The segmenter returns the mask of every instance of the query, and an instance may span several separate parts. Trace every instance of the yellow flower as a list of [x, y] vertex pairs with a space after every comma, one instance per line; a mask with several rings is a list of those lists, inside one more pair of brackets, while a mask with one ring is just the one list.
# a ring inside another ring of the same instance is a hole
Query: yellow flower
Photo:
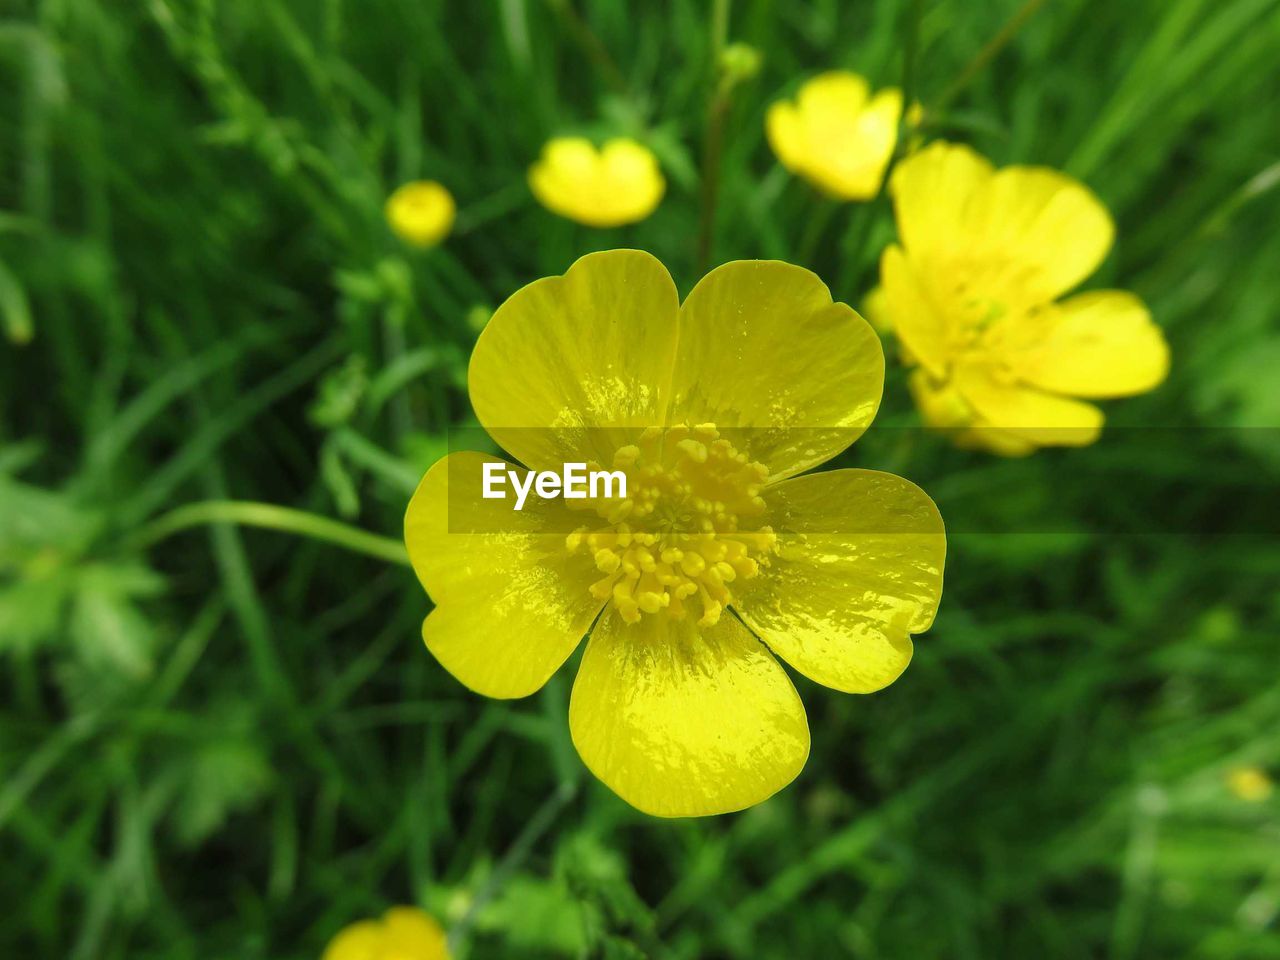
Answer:
[[1228, 787], [1236, 797], [1247, 802], [1261, 803], [1270, 797], [1274, 788], [1272, 781], [1263, 770], [1255, 766], [1245, 766], [1232, 769], [1227, 776]]
[[1094, 271], [1113, 243], [1113, 225], [1107, 210], [1085, 186], [1061, 173], [1042, 167], [1012, 166], [998, 170], [968, 147], [937, 142], [899, 163], [890, 182], [901, 245], [889, 245], [881, 258], [881, 289], [870, 297], [881, 324], [895, 330], [908, 363], [918, 365], [909, 382], [925, 421], [933, 427], [953, 431], [958, 442], [1007, 455], [1026, 454], [1043, 445], [1085, 445], [1097, 439], [1104, 419], [1100, 408], [1081, 399], [1120, 397], [1148, 391], [1165, 379], [1170, 361], [1167, 344], [1141, 300], [1125, 290], [1090, 291], [1059, 299]]
[[413, 181], [398, 188], [388, 199], [385, 206], [385, 215], [391, 228], [402, 240], [419, 247], [432, 247], [441, 242], [452, 229], [456, 210], [454, 199], [447, 189], [435, 181]]
[[878, 193], [883, 175], [896, 144], [902, 104], [901, 90], [889, 87], [872, 96], [867, 80], [855, 74], [846, 72], [827, 72], [802, 85], [795, 103], [780, 100], [771, 106], [766, 117], [766, 132], [771, 146], [782, 165], [838, 200], [869, 200]]
[[392, 907], [378, 920], [361, 920], [347, 927], [335, 936], [325, 950], [322, 960], [450, 960], [445, 933], [434, 919], [416, 907]]
[[918, 487], [892, 474], [848, 468], [799, 476], [837, 454], [865, 430], [877, 410], [883, 386], [884, 354], [871, 327], [804, 268], [775, 261], [734, 261], [707, 274], [682, 303], [663, 265], [643, 251], [615, 250], [582, 257], [564, 276], [542, 279], [518, 291], [497, 310], [479, 338], [468, 369], [472, 406], [491, 437], [531, 470], [559, 470], [566, 461], [608, 465], [628, 476], [627, 500], [530, 500], [520, 513], [507, 501], [481, 497], [482, 454], [454, 453], [426, 473], [406, 512], [406, 544], [417, 575], [437, 605], [422, 627], [427, 648], [460, 681], [485, 696], [513, 699], [538, 691], [590, 632], [571, 698], [568, 723], [578, 752], [595, 775], [637, 809], [660, 816], [706, 815], [742, 809], [764, 800], [795, 778], [806, 760], [810, 739], [803, 705], [777, 657], [817, 682], [845, 692], [870, 693], [893, 683], [912, 658], [912, 635], [930, 627], [940, 597], [946, 537], [935, 505]]
[[654, 154], [641, 144], [626, 138], [610, 139], [599, 151], [589, 140], [573, 137], [551, 139], [544, 147], [541, 158], [529, 171], [530, 188], [539, 202], [554, 213], [588, 226], [611, 227], [637, 222], [649, 216], [658, 205], [665, 191], [665, 182]]

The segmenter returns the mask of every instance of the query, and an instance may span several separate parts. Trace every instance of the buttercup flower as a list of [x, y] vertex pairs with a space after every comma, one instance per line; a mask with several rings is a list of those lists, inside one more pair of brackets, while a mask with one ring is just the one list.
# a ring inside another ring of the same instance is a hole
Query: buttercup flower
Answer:
[[881, 286], [867, 303], [879, 316], [876, 324], [894, 329], [909, 363], [918, 365], [909, 382], [926, 423], [953, 432], [958, 442], [1009, 455], [1026, 454], [1043, 445], [1085, 445], [1097, 439], [1104, 419], [1100, 408], [1081, 399], [1113, 398], [1149, 391], [1165, 378], [1169, 362], [1168, 346], [1141, 299], [1123, 290], [1092, 291], [1058, 299], [1094, 271], [1112, 245], [1114, 229], [1108, 211], [1086, 187], [1061, 173], [1041, 167], [1013, 166], [998, 170], [968, 147], [938, 141], [898, 164], [890, 181], [901, 245], [889, 245], [881, 258]]
[[665, 182], [654, 154], [646, 147], [630, 139], [619, 138], [608, 141], [600, 150], [583, 137], [554, 138], [545, 145], [540, 159], [529, 171], [530, 188], [539, 202], [556, 214], [591, 227], [614, 227], [643, 220], [655, 210], [665, 191]]
[[802, 85], [795, 102], [781, 101], [772, 104], [766, 116], [766, 135], [775, 154], [787, 169], [811, 182], [816, 187], [837, 199], [853, 201], [868, 200], [878, 193], [884, 172], [896, 145], [902, 105], [902, 91], [891, 87], [872, 95], [867, 80], [850, 72], [835, 71], [822, 74]]
[[733, 261], [704, 276], [682, 305], [668, 271], [646, 252], [619, 249], [582, 257], [562, 276], [539, 280], [518, 291], [497, 310], [477, 342], [468, 372], [472, 406], [491, 437], [531, 470], [559, 470], [566, 461], [604, 465], [627, 475], [627, 499], [532, 499], [517, 513], [509, 501], [481, 497], [482, 465], [496, 458], [460, 451], [431, 467], [408, 506], [405, 539], [415, 571], [437, 605], [422, 627], [426, 647], [464, 684], [487, 697], [523, 697], [539, 689], [590, 632], [572, 694], [568, 721], [576, 748], [592, 772], [633, 806], [661, 817], [733, 811], [760, 802], [790, 782], [807, 760], [809, 736], [804, 709], [778, 657], [817, 682], [845, 692], [871, 693], [895, 681], [912, 657], [912, 635], [930, 627], [940, 597], [945, 546], [942, 520], [929, 497], [905, 479], [872, 470], [844, 469], [799, 476], [840, 452], [870, 425], [883, 387], [884, 356], [874, 331], [806, 269], [776, 261]]
[[322, 960], [450, 960], [445, 933], [434, 919], [419, 909], [412, 907], [392, 907], [380, 920], [362, 920], [347, 927], [336, 935], [325, 950]]
[[1264, 770], [1254, 766], [1245, 766], [1232, 769], [1227, 776], [1228, 787], [1236, 797], [1247, 802], [1259, 803], [1269, 798], [1274, 790], [1274, 784]]
[[385, 215], [392, 230], [404, 241], [423, 248], [435, 246], [445, 238], [452, 228], [456, 211], [454, 199], [447, 189], [435, 181], [414, 181], [400, 186], [388, 199], [385, 206]]

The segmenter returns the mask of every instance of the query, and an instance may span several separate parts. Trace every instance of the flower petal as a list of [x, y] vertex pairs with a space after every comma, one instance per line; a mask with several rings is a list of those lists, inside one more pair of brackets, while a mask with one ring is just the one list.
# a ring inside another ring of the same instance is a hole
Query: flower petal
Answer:
[[868, 427], [879, 405], [884, 379], [884, 352], [873, 329], [847, 304], [833, 303], [827, 288], [811, 270], [778, 261], [735, 261], [714, 269], [697, 284], [680, 309], [680, 343], [672, 381], [669, 422], [714, 422], [720, 428], [743, 428], [742, 440], [752, 459], [765, 463], [773, 479], [794, 475], [827, 460], [854, 441]]
[[512, 510], [512, 501], [481, 498], [482, 463], [503, 461], [476, 453], [464, 452], [451, 454], [430, 468], [411, 500], [405, 517], [405, 539], [413, 568], [437, 606], [423, 623], [424, 643], [446, 669], [470, 689], [493, 698], [525, 697], [539, 689], [578, 645], [603, 605], [589, 593], [589, 586], [600, 577], [588, 557], [567, 551], [564, 531], [574, 527], [561, 501], [530, 497], [521, 511]]
[[814, 681], [849, 693], [869, 693], [893, 683], [913, 656], [910, 635], [928, 630], [940, 602], [946, 544], [943, 522], [933, 501], [919, 488], [901, 477], [876, 471], [848, 469], [823, 472], [789, 480], [767, 490], [767, 521], [779, 535], [779, 552], [756, 577], [734, 582], [735, 606], [745, 622], [781, 658]]
[[1101, 410], [1094, 405], [1048, 393], [1002, 379], [983, 364], [969, 363], [958, 366], [954, 375], [954, 386], [980, 417], [983, 425], [1012, 433], [1020, 440], [1038, 445], [1082, 446], [1097, 441], [1104, 419]]
[[785, 168], [793, 172], [800, 172], [809, 148], [807, 134], [796, 107], [789, 101], [778, 101], [771, 105], [766, 114], [766, 135], [771, 148]]
[[340, 931], [329, 943], [321, 960], [381, 960], [383, 941], [383, 928], [380, 922], [372, 920], [363, 920], [352, 924]]
[[385, 944], [384, 957], [402, 957], [417, 960], [447, 960], [447, 943], [446, 936], [439, 923], [422, 911], [413, 907], [393, 907], [384, 914], [383, 921]]
[[1150, 312], [1137, 296], [1124, 291], [1098, 291], [1079, 294], [1049, 308], [1048, 328], [1011, 360], [1020, 379], [1030, 384], [1049, 391], [1082, 397], [1115, 397], [1148, 391], [1164, 380], [1169, 368], [1169, 349], [1159, 328], [1152, 321]]
[[1104, 205], [1087, 187], [1062, 173], [1044, 167], [1012, 166], [998, 170], [968, 147], [938, 141], [904, 160], [894, 171], [891, 186], [900, 236], [909, 257], [930, 264], [931, 273], [948, 268], [961, 280], [1000, 302], [1034, 305], [1056, 298], [1093, 272], [1106, 255], [1114, 239], [1114, 225]]
[[710, 815], [742, 809], [761, 802], [790, 782], [801, 771], [809, 751], [809, 734], [803, 706], [787, 674], [768, 651], [733, 617], [723, 616], [715, 627], [699, 628], [691, 621], [650, 614], [631, 626], [609, 610], [592, 633], [571, 695], [570, 718], [571, 735], [583, 760], [593, 773], [627, 802], [650, 815], [669, 817]]
[[656, 157], [649, 149], [630, 139], [618, 138], [604, 144], [601, 154], [602, 173], [614, 201], [614, 218], [618, 224], [633, 222], [644, 218], [656, 208], [665, 191], [665, 181], [660, 171]]
[[943, 377], [947, 368], [949, 336], [946, 315], [936, 307], [927, 290], [917, 277], [910, 262], [900, 246], [893, 244], [884, 249], [881, 259], [882, 304], [887, 326], [892, 329], [911, 358], [918, 361], [934, 376]]
[[607, 464], [616, 448], [628, 442], [622, 431], [591, 429], [661, 424], [677, 336], [678, 293], [665, 267], [651, 255], [638, 250], [614, 250], [582, 256], [563, 276], [540, 279], [513, 294], [495, 313], [478, 339], [469, 368], [470, 398], [480, 422], [501, 446], [529, 467], [557, 470], [565, 461], [592, 458]]
[[890, 182], [899, 236], [909, 256], [933, 258], [940, 256], [949, 257], [971, 240], [966, 230], [965, 215], [971, 199], [991, 177], [993, 169], [990, 163], [968, 147], [937, 141], [902, 160], [894, 169]]
[[971, 235], [976, 235], [978, 245], [1017, 263], [1018, 278], [1009, 277], [1007, 282], [1018, 283], [1030, 303], [1044, 302], [1056, 298], [1088, 277], [1104, 259], [1114, 241], [1114, 225], [1106, 208], [1088, 188], [1072, 178], [1046, 167], [1012, 166], [997, 171], [972, 199], [968, 214]]

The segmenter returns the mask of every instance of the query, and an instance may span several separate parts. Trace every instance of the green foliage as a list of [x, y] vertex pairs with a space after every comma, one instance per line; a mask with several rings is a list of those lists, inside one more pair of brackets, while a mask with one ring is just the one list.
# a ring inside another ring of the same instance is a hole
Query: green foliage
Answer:
[[[1224, 786], [1230, 768], [1255, 763], [1280, 779], [1280, 611], [1274, 490], [1280, 477], [1280, 256], [1278, 163], [1280, 8], [1274, 0], [1054, 0], [953, 95], [953, 82], [1020, 4], [737, 0], [717, 65], [703, 0], [455, 3], [438, 0], [13, 0], [0, 9], [0, 894], [0, 956], [167, 960], [315, 958], [338, 928], [401, 901], [422, 903], [458, 932], [461, 957], [723, 958], [823, 957], [1280, 958], [1280, 799], [1246, 804]], [[893, 352], [880, 424], [839, 462], [902, 472], [934, 495], [952, 531], [943, 609], [903, 679], [877, 696], [851, 698], [800, 681], [814, 739], [808, 768], [782, 795], [746, 813], [700, 822], [660, 822], [633, 812], [582, 771], [565, 729], [566, 674], [531, 702], [489, 703], [469, 694], [424, 653], [417, 633], [428, 603], [409, 570], [317, 540], [218, 523], [191, 530], [168, 512], [192, 501], [249, 500], [334, 516], [398, 539], [407, 496], [459, 427], [474, 426], [464, 390], [468, 355], [494, 304], [592, 249], [636, 245], [660, 256], [686, 292], [695, 280], [703, 123], [717, 86], [729, 97], [712, 259], [803, 256], [843, 300], [862, 303], [893, 228], [886, 201], [824, 209], [777, 165], [762, 137], [766, 105], [821, 68], [851, 67], [881, 86], [901, 82], [909, 36], [916, 36], [913, 93], [929, 109], [927, 134], [967, 140], [999, 162], [1047, 163], [1083, 178], [1115, 213], [1118, 246], [1091, 285], [1135, 289], [1150, 305], [1174, 347], [1171, 379], [1152, 395], [1108, 404], [1109, 430], [1095, 447], [1003, 462], [919, 432]], [[593, 232], [557, 219], [533, 203], [524, 173], [549, 135], [638, 136], [660, 156], [670, 188], [655, 216], [630, 228]], [[381, 204], [396, 184], [422, 176], [445, 182], [460, 204], [455, 233], [435, 251], [406, 249], [385, 228]]]

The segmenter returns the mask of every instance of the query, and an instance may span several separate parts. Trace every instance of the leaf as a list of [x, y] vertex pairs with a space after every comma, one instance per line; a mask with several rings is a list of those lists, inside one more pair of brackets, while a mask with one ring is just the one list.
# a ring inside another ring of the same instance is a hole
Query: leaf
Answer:
[[89, 665], [103, 666], [136, 680], [145, 679], [152, 671], [155, 646], [154, 631], [149, 621], [133, 602], [134, 598], [153, 596], [164, 588], [164, 580], [136, 562], [117, 565], [97, 564], [84, 567], [77, 577], [71, 623], [71, 637], [81, 658]]
[[247, 738], [229, 738], [215, 741], [199, 748], [184, 772], [184, 782], [173, 812], [174, 827], [180, 843], [190, 847], [202, 843], [220, 829], [231, 815], [251, 808], [263, 795], [273, 781], [274, 774], [270, 762], [258, 744]]

